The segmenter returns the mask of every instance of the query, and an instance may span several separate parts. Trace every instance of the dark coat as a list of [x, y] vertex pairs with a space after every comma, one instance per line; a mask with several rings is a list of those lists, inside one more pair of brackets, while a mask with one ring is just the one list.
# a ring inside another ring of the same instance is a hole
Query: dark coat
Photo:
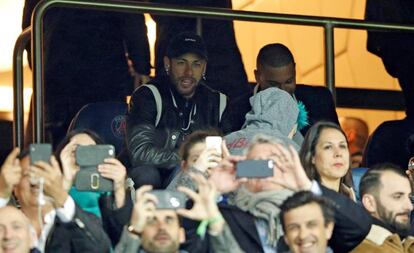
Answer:
[[[301, 130], [302, 135], [305, 136], [310, 126], [321, 120], [324, 120], [339, 124], [338, 118], [332, 96], [330, 92], [327, 88], [319, 86], [298, 85], [296, 86], [295, 95], [298, 101], [302, 101], [308, 111], [309, 121], [309, 126]], [[223, 132], [228, 133], [239, 130], [243, 125], [245, 121], [245, 114], [251, 110], [249, 99], [254, 93], [250, 92], [243, 95], [232, 101], [231, 101], [224, 114], [223, 119]]]
[[[412, 73], [414, 66], [413, 58], [414, 56], [414, 49], [412, 46], [414, 42], [414, 33], [410, 32], [392, 31], [378, 31], [373, 30], [368, 31], [367, 44], [368, 51], [378, 56], [382, 59], [384, 66], [389, 74], [397, 78], [402, 89], [405, 101], [407, 116], [414, 117], [414, 101], [413, 97], [414, 91], [414, 77]], [[372, 22], [389, 23], [408, 25], [414, 25], [414, 17], [412, 14], [414, 11], [414, 2], [410, 0], [367, 0], [365, 12], [365, 19]]]
[[[127, 145], [131, 160], [132, 166], [148, 165], [152, 165], [157, 167], [170, 168], [179, 163], [179, 158], [177, 150], [185, 136], [196, 130], [211, 128], [216, 128], [220, 126], [219, 107], [220, 96], [218, 92], [214, 91], [204, 84], [199, 84], [194, 96], [187, 101], [178, 93], [170, 82], [168, 77], [159, 77], [150, 82], [158, 88], [162, 101], [162, 112], [159, 124], [155, 126], [157, 111], [155, 100], [153, 95], [149, 88], [145, 87], [138, 89], [133, 93], [127, 118], [127, 128], [126, 135]], [[174, 106], [173, 97], [174, 97], [177, 107]], [[183, 130], [188, 126], [188, 130]]]
[[[51, 123], [66, 130], [72, 118], [85, 104], [103, 101], [125, 101], [125, 97], [133, 92], [133, 80], [129, 73], [125, 53], [127, 48], [128, 56], [134, 64], [135, 70], [140, 74], [150, 74], [149, 47], [147, 36], [147, 31], [143, 14], [115, 12], [68, 8], [51, 8], [46, 13], [44, 19], [44, 88], [45, 115], [46, 123]], [[23, 29], [31, 25], [31, 16], [34, 8], [41, 0], [25, 0], [22, 25]]]
[[64, 223], [56, 216], [54, 225], [51, 230], [47, 239], [45, 250], [46, 253], [76, 253], [80, 252], [99, 253], [110, 252], [111, 244], [109, 239], [102, 227], [102, 226], [99, 220], [95, 215], [87, 213], [76, 206], [75, 215], [72, 221], [68, 223]]
[[380, 124], [370, 137], [366, 147], [362, 163], [364, 167], [371, 167], [376, 164], [381, 163], [393, 163], [401, 167], [404, 171], [407, 167], [409, 159], [414, 155], [413, 143], [414, 139], [409, 137], [414, 135], [414, 119], [409, 117], [402, 120], [387, 121]]

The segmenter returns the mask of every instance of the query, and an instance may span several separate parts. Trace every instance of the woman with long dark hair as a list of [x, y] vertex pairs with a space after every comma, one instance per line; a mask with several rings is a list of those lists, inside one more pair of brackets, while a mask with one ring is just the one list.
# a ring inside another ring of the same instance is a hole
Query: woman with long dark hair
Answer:
[[348, 144], [346, 136], [342, 129], [335, 123], [320, 121], [312, 126], [309, 130], [306, 135], [300, 151], [300, 159], [305, 170], [309, 178], [317, 181], [326, 187], [330, 189], [344, 194], [355, 200], [355, 195], [353, 189], [352, 177], [350, 167], [350, 154], [348, 148]]

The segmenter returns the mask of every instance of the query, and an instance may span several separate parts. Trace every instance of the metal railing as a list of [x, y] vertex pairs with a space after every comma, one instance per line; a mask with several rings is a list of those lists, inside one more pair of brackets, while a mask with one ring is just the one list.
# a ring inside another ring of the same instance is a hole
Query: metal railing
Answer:
[[[107, 10], [125, 12], [150, 13], [153, 14], [179, 16], [188, 16], [200, 18], [206, 18], [226, 20], [233, 20], [259, 22], [289, 24], [322, 27], [324, 28], [325, 73], [325, 79], [326, 85], [332, 92], [335, 99], [335, 75], [334, 52], [334, 28], [389, 30], [414, 31], [414, 26], [410, 26], [394, 24], [386, 24], [367, 22], [362, 20], [344, 19], [324, 17], [307, 16], [244, 11], [238, 11], [226, 9], [197, 7], [187, 7], [159, 4], [126, 1], [110, 0], [100, 0], [99, 2], [91, 0], [47, 0], [38, 4], [33, 13], [32, 18], [32, 55], [34, 91], [33, 102], [34, 106], [33, 115], [33, 134], [34, 142], [42, 142], [44, 137], [43, 128], [43, 106], [42, 102], [43, 96], [43, 57], [42, 53], [43, 37], [42, 29], [43, 21], [43, 17], [47, 10], [53, 7], [64, 7], [90, 9]], [[16, 125], [23, 124], [23, 122], [16, 122]], [[16, 107], [23, 106], [17, 103]], [[18, 127], [19, 131], [23, 128]], [[18, 117], [14, 120], [20, 120]], [[19, 141], [21, 138], [16, 137]]]
[[23, 53], [26, 46], [30, 39], [31, 33], [31, 28], [27, 28], [20, 34], [16, 41], [13, 53], [13, 97], [14, 95], [13, 104], [13, 114], [14, 118], [13, 123], [13, 142], [15, 147], [17, 146], [21, 149], [24, 145], [24, 105], [23, 96], [24, 92], [23, 85]]

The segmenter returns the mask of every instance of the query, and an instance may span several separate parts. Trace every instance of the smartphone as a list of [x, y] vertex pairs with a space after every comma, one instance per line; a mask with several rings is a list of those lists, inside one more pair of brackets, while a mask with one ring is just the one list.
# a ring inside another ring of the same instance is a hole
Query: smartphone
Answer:
[[76, 149], [75, 155], [76, 159], [76, 162], [80, 167], [85, 166], [96, 166], [100, 164], [104, 163], [104, 159], [109, 158], [113, 158], [115, 155], [115, 150], [114, 146], [110, 145], [88, 145], [84, 146], [78, 146]]
[[150, 193], [156, 196], [158, 200], [158, 204], [157, 202], [156, 207], [158, 209], [176, 209], [185, 208], [185, 204], [186, 198], [185, 194], [181, 192], [168, 190], [153, 190], [148, 193]]
[[271, 177], [275, 174], [273, 172], [274, 162], [271, 160], [245, 160], [237, 163], [236, 168], [236, 177], [239, 178], [264, 178]]
[[76, 163], [80, 166], [80, 170], [77, 173], [75, 177], [75, 186], [78, 191], [106, 192], [113, 191], [113, 180], [102, 177], [98, 171], [97, 166], [100, 164], [104, 163], [104, 159], [109, 158], [113, 158], [115, 155], [115, 150], [114, 146], [110, 145], [89, 145], [85, 146], [78, 146], [75, 151]]
[[221, 155], [222, 152], [222, 146], [221, 148], [222, 142], [222, 137], [218, 136], [207, 136], [205, 140], [207, 150], [213, 148], [217, 150]]
[[29, 149], [29, 153], [31, 165], [37, 162], [38, 161], [43, 161], [47, 163], [49, 163], [52, 152], [52, 148], [51, 144], [45, 143], [41, 143], [43, 144], [30, 144]]

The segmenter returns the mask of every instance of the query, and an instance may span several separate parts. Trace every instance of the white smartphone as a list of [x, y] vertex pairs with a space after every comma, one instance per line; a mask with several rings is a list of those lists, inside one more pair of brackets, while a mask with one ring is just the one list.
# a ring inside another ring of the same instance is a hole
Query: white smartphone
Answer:
[[222, 152], [222, 147], [221, 149], [222, 141], [222, 137], [218, 136], [207, 136], [205, 140], [207, 150], [213, 148], [217, 150], [221, 155]]

